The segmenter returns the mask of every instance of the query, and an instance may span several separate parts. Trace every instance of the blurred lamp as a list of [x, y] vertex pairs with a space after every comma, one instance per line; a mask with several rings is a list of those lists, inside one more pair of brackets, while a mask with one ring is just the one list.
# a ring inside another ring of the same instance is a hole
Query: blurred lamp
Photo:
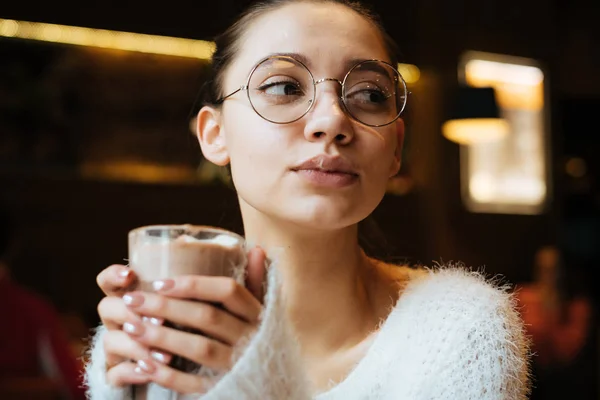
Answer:
[[508, 135], [509, 131], [509, 125], [507, 121], [499, 116], [499, 109], [496, 100], [494, 88], [490, 87], [473, 87], [461, 85], [458, 90], [451, 109], [450, 118], [442, 125], [442, 133], [448, 139], [454, 142], [465, 145], [486, 142], [491, 142], [500, 140]]

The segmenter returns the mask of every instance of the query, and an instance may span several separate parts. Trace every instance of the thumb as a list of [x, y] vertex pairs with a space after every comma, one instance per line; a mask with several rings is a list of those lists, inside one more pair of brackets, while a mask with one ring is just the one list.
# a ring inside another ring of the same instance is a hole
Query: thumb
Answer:
[[260, 301], [263, 302], [264, 290], [264, 282], [266, 271], [266, 255], [263, 249], [259, 247], [255, 247], [248, 252], [248, 262], [246, 278], [246, 286], [251, 293]]

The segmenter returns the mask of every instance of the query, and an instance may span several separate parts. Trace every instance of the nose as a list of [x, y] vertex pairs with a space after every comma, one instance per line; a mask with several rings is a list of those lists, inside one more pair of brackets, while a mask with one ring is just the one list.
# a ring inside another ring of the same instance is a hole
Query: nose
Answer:
[[[307, 140], [312, 141], [325, 141], [329, 143], [334, 142], [340, 145], [347, 145], [354, 139], [354, 130], [348, 115], [345, 111], [342, 101], [334, 84], [325, 86], [320, 94], [318, 90], [315, 96], [316, 102], [307, 116], [308, 122], [306, 123], [304, 133]], [[324, 82], [332, 81], [341, 84], [339, 80], [331, 78], [326, 78], [315, 82], [315, 85]]]

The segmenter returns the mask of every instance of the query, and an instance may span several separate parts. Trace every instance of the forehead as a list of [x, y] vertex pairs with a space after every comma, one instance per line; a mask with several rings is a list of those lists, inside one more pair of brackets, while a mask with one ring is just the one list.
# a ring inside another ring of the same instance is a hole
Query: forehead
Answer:
[[239, 52], [232, 68], [231, 75], [248, 72], [258, 61], [272, 54], [285, 53], [297, 53], [305, 57], [308, 67], [316, 74], [344, 73], [338, 70], [350, 60], [363, 59], [373, 59], [389, 60], [380, 32], [369, 20], [345, 6], [337, 4], [302, 2], [295, 4], [291, 4], [269, 12], [252, 22], [241, 39]]

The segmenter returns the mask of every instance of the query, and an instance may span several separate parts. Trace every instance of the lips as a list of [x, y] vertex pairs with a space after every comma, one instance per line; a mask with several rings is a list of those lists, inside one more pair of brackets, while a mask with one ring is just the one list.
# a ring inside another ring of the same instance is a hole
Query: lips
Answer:
[[319, 171], [327, 173], [347, 174], [350, 175], [358, 176], [358, 172], [349, 161], [341, 157], [336, 157], [324, 155], [319, 155], [303, 162], [291, 169], [295, 171], [308, 170]]
[[313, 185], [324, 187], [328, 187], [339, 188], [349, 186], [356, 182], [359, 177], [357, 170], [349, 161], [341, 157], [334, 157], [321, 155], [305, 161], [291, 169], [305, 181]]

